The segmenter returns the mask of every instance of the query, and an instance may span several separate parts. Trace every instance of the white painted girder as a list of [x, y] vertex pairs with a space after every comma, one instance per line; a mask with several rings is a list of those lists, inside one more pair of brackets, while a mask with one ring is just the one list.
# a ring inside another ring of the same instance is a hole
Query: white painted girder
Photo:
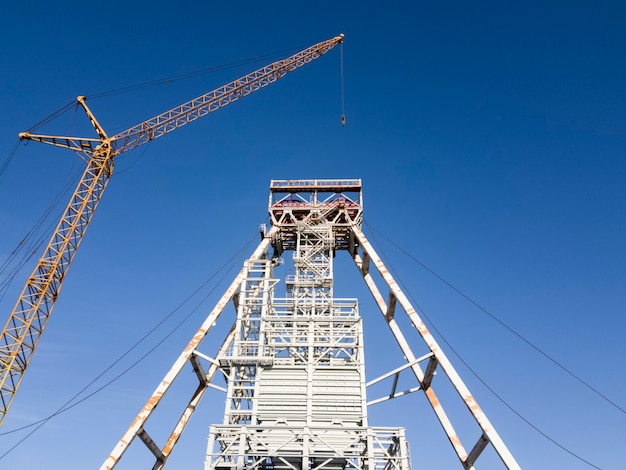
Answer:
[[[129, 427], [99, 470], [109, 470], [114, 468], [135, 438], [144, 431], [144, 425], [172, 384], [194, 353], [239, 288], [246, 276], [246, 267], [244, 266], [227, 289], [185, 348]], [[259, 259], [266, 254], [270, 246], [272, 239], [278, 231], [278, 227], [272, 227], [265, 235], [249, 259], [254, 260]], [[184, 415], [186, 422], [190, 416]]]
[[[472, 470], [474, 463], [488, 443], [490, 443], [508, 470], [519, 470], [520, 467], [469, 390], [418, 314], [363, 233], [360, 226], [354, 225], [351, 228], [364, 255], [355, 254], [354, 260], [408, 362], [415, 363], [411, 367], [433, 409], [464, 468]], [[482, 435], [468, 455], [435, 393], [431, 382], [434, 369], [432, 361], [428, 375], [422, 370], [399, 326], [395, 320], [390, 306], [395, 306], [396, 301], [404, 311], [433, 355], [441, 369], [447, 376], [482, 431]], [[389, 290], [389, 299], [395, 298], [395, 301], [385, 301], [370, 272], [372, 263], [378, 272]]]

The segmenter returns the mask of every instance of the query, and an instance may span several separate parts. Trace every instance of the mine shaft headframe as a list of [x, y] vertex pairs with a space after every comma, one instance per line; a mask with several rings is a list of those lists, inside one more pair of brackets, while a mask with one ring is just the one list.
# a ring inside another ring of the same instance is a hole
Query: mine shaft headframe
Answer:
[[363, 207], [362, 198], [362, 185], [360, 179], [313, 179], [309, 180], [272, 180], [270, 184], [270, 192], [268, 209], [272, 225], [279, 228], [279, 239], [274, 244], [274, 248], [280, 252], [284, 250], [293, 250], [295, 246], [297, 228], [304, 225], [309, 226], [324, 224], [330, 224], [333, 229], [335, 244], [335, 250], [348, 250], [353, 253], [356, 249], [355, 239], [351, 232], [350, 227], [356, 225], [361, 228]]

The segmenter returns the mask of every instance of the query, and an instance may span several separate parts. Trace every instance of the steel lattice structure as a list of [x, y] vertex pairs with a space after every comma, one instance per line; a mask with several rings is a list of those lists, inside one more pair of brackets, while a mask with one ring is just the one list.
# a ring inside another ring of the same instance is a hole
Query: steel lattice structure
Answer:
[[115, 157], [179, 128], [273, 83], [290, 72], [318, 58], [344, 40], [341, 35], [316, 44], [285, 59], [277, 61], [248, 74], [221, 87], [156, 116], [114, 136], [109, 137], [86, 104], [85, 97], [78, 97], [77, 101], [84, 110], [98, 137], [89, 138], [41, 135], [26, 132], [19, 134], [20, 140], [30, 140], [72, 150], [87, 162], [87, 167], [73, 194], [55, 231], [15, 305], [0, 336], [0, 426], [4, 420], [52, 311], [62, 286], [63, 281], [113, 172]]
[[[223, 423], [210, 426], [205, 470], [343, 470], [411, 470], [404, 429], [372, 427], [368, 425], [366, 387], [390, 377], [397, 379], [401, 371], [411, 371], [418, 385], [407, 392], [422, 392], [435, 413], [462, 467], [471, 470], [485, 449], [490, 445], [506, 469], [516, 469], [520, 467], [363, 233], [361, 180], [283, 180], [271, 182], [269, 208], [272, 226], [269, 231], [262, 230], [260, 243], [132, 423], [101, 468], [112, 469], [137, 436], [156, 458], [153, 469], [162, 468], [203, 395], [210, 386], [226, 392], [226, 403]], [[365, 379], [362, 324], [356, 299], [336, 299], [333, 294], [333, 259], [337, 251], [349, 252], [407, 361], [405, 365], [367, 383]], [[184, 367], [192, 367], [199, 380], [165, 444], [161, 446], [153, 441], [146, 429], [147, 422]], [[477, 437], [468, 452], [436, 392], [442, 379], [449, 381], [475, 423]], [[231, 300], [235, 308], [236, 319], [228, 337], [214, 357], [199, 351], [202, 342]], [[293, 251], [294, 274], [285, 279], [286, 297], [277, 297], [273, 270], [286, 251]], [[409, 344], [396, 319], [396, 315], [403, 311], [418, 332], [421, 344]], [[218, 370], [226, 377], [227, 389], [212, 383]], [[415, 346], [427, 352], [419, 357], [412, 351]], [[394, 386], [387, 400], [407, 393], [396, 393]]]

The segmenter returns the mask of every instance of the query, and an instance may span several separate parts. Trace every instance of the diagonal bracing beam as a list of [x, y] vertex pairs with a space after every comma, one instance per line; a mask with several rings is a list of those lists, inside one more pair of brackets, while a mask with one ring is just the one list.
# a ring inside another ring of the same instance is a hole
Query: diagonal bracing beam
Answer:
[[[144, 425], [189, 360], [195, 368], [199, 367], [194, 357], [199, 354], [197, 349], [209, 331], [230, 301], [235, 295], [247, 274], [247, 266], [243, 267], [212, 310], [146, 403], [99, 470], [109, 470], [114, 468], [135, 438], [139, 437], [155, 456], [157, 460], [153, 469], [161, 469], [176, 443], [193, 412], [197, 404], [209, 385], [210, 379], [219, 368], [213, 363], [206, 375], [206, 380], [202, 381], [192, 396], [189, 404], [183, 413], [173, 432], [163, 448], [159, 448], [150, 438], [144, 429]], [[260, 259], [266, 255], [273, 239], [279, 228], [273, 227], [265, 235], [249, 259], [254, 260]], [[221, 349], [227, 348], [232, 339], [232, 335], [230, 333]]]
[[[354, 224], [351, 229], [359, 245], [359, 250], [354, 253], [354, 260], [387, 323], [413, 371], [428, 401], [431, 405], [458, 457], [465, 469], [472, 469], [475, 462], [486, 447], [490, 443], [508, 470], [519, 470], [520, 467], [452, 365], [431, 334], [422, 320], [365, 236], [360, 227]], [[444, 372], [482, 431], [480, 438], [468, 454], [436, 395], [432, 384], [434, 369], [438, 366]], [[425, 372], [417, 362], [408, 342], [402, 332], [394, 317], [398, 310], [398, 304], [406, 314], [432, 354]], [[383, 296], [370, 272], [373, 265], [389, 291], [387, 302]]]

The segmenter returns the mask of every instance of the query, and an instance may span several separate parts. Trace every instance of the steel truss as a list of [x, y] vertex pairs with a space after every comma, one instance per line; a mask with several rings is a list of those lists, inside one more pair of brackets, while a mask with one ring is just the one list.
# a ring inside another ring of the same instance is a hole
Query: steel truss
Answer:
[[[360, 180], [291, 180], [271, 182], [269, 210], [273, 226], [262, 238], [261, 242], [110, 455], [101, 469], [112, 469], [135, 438], [139, 437], [157, 459], [153, 469], [162, 468], [198, 403], [209, 386], [215, 374], [220, 368], [227, 378], [226, 405], [223, 424], [211, 425], [205, 470], [310, 470], [315, 469], [410, 470], [408, 449], [402, 428], [376, 428], [368, 426], [361, 322], [356, 299], [334, 299], [332, 261], [337, 250], [349, 251], [408, 363], [367, 385], [410, 369], [419, 385], [410, 391], [422, 391], [433, 409], [463, 468], [470, 470], [490, 443], [506, 469], [516, 469], [520, 467], [361, 230], [362, 202]], [[158, 446], [145, 431], [146, 422], [185, 364], [191, 364], [200, 381], [164, 446]], [[478, 438], [468, 453], [434, 390], [445, 377], [449, 380], [476, 423]], [[235, 324], [214, 360], [197, 350], [202, 340], [231, 299], [238, 313]], [[276, 298], [273, 270], [278, 258], [285, 250], [294, 250], [295, 274], [286, 278], [286, 298]], [[419, 334], [427, 353], [417, 358], [395, 318], [399, 311], [404, 312]], [[206, 371], [200, 359], [208, 364]]]
[[301, 463], [306, 462], [310, 470], [334, 469], [359, 470], [408, 470], [409, 466], [403, 429], [375, 427], [366, 428], [358, 427], [344, 427], [340, 433], [334, 433], [326, 428], [308, 428], [272, 425], [243, 427], [225, 426], [211, 426], [209, 447], [212, 448], [219, 444], [219, 451], [208, 455], [211, 459], [211, 468], [282, 469], [298, 470], [303, 468]]
[[173, 131], [273, 83], [290, 72], [322, 56], [344, 40], [342, 35], [316, 44], [285, 59], [274, 62], [212, 91], [156, 116], [113, 136], [109, 137], [87, 105], [84, 97], [78, 97], [77, 102], [84, 110], [99, 138], [88, 138], [42, 135], [25, 132], [19, 134], [20, 140], [31, 140], [71, 150], [78, 154], [88, 165], [67, 207], [38, 264], [29, 278], [0, 336], [0, 426], [4, 420], [56, 302], [64, 279], [112, 174], [115, 158], [124, 153]]
[[356, 299], [335, 299], [332, 295], [334, 240], [331, 224], [298, 222], [295, 229], [295, 248], [293, 261], [296, 272], [288, 281], [288, 297], [282, 299], [274, 297], [271, 273], [273, 264], [270, 260], [256, 261], [259, 280], [245, 280], [241, 287], [235, 331], [245, 339], [243, 346], [235, 343], [218, 361], [229, 369], [228, 390], [224, 424], [211, 426], [205, 470], [270, 468], [276, 470], [303, 470], [314, 469], [341, 470], [346, 468], [409, 470], [408, 454], [403, 429], [375, 429], [367, 426], [363, 353], [362, 326]]

